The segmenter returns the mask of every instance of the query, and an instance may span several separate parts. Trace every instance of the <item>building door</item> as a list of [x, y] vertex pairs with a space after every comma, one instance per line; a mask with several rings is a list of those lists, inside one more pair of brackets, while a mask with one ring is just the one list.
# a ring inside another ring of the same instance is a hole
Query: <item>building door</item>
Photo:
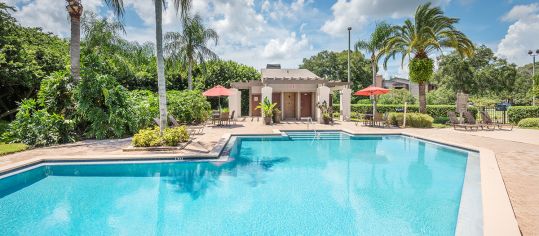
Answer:
[[311, 117], [312, 115], [312, 93], [308, 92], [309, 93], [301, 93], [301, 97], [300, 98], [301, 102], [300, 107], [300, 116], [303, 117]]
[[286, 93], [284, 93], [284, 119], [295, 119], [296, 117], [296, 93], [292, 93], [288, 92]]
[[274, 107], [277, 108], [280, 110], [281, 110], [281, 93], [272, 93], [272, 103], [276, 103], [277, 105]]
[[261, 110], [256, 108], [261, 102], [261, 95], [259, 94], [255, 94], [251, 95], [251, 115], [254, 116], [261, 116]]

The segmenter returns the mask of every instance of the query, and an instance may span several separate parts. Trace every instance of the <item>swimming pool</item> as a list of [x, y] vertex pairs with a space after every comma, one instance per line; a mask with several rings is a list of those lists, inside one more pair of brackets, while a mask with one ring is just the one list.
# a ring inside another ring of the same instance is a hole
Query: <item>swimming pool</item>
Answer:
[[401, 135], [384, 135], [352, 136], [345, 133], [323, 133], [316, 136], [290, 131], [288, 135], [272, 137], [232, 137], [225, 150], [229, 160], [208, 162], [204, 161], [147, 163], [83, 164], [50, 163], [0, 179], [0, 235], [108, 235], [112, 234], [143, 235], [263, 235], [423, 235], [427, 234], [454, 235], [456, 227], [468, 158], [478, 153], [436, 144]]

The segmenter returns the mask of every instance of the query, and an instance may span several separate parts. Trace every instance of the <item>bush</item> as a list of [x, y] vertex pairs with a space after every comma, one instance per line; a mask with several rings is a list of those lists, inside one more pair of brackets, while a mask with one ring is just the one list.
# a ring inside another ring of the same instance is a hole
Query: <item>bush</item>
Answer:
[[154, 124], [153, 118], [155, 118], [159, 116], [158, 98], [156, 94], [148, 90], [136, 90], [128, 92], [128, 100], [129, 108], [132, 113], [132, 118], [131, 129], [136, 131], [145, 128], [153, 126]]
[[438, 124], [447, 124], [449, 121], [449, 117], [434, 117], [433, 122], [433, 123]]
[[508, 117], [510, 122], [515, 124], [519, 123], [519, 121], [525, 118], [539, 118], [539, 106], [510, 106], [508, 110]]
[[[446, 117], [448, 111], [456, 111], [456, 105], [427, 105], [427, 114], [433, 117]], [[394, 105], [378, 104], [377, 107], [377, 112], [383, 113], [388, 112], [394, 112], [398, 109], [404, 108], [404, 105]], [[351, 108], [352, 112], [361, 113], [368, 113], [372, 112], [372, 105], [362, 104], [353, 104]], [[407, 112], [415, 113], [419, 111], [419, 105], [407, 105]], [[477, 116], [478, 110], [474, 107], [469, 107], [468, 110], [475, 116]], [[334, 104], [334, 109], [336, 107]]]
[[134, 120], [135, 118], [130, 109], [130, 105], [128, 102], [128, 91], [122, 86], [112, 77], [105, 75], [98, 75], [94, 78], [90, 77], [83, 78], [75, 91], [75, 95], [77, 102], [77, 113], [81, 120], [82, 124], [86, 124], [85, 131], [85, 137], [101, 139], [110, 138], [120, 138], [135, 132], [138, 127]]
[[448, 89], [442, 87], [432, 91], [430, 91], [426, 93], [427, 104], [451, 104], [455, 103], [456, 99], [456, 94], [452, 91]]
[[75, 141], [74, 124], [71, 120], [65, 120], [64, 117], [55, 113], [50, 114], [45, 109], [37, 109], [39, 108], [35, 100], [31, 99], [23, 101], [21, 104], [15, 120], [9, 125], [9, 130], [5, 135], [4, 139], [9, 140], [12, 142], [19, 142], [30, 145], [39, 146], [43, 146]]
[[189, 140], [189, 135], [186, 130], [185, 126], [170, 128], [165, 129], [163, 134], [161, 137], [159, 127], [155, 126], [157, 127], [152, 128], [142, 129], [138, 133], [134, 135], [132, 142], [133, 146], [138, 147], [152, 147], [165, 145], [170, 146], [176, 146], [180, 143], [185, 142]]
[[[406, 127], [423, 128], [430, 128], [432, 127], [433, 119], [432, 117], [426, 114], [416, 113], [407, 113], [406, 116]], [[389, 119], [392, 125], [400, 126], [404, 125], [403, 124], [404, 113], [390, 113], [389, 115]]]
[[529, 128], [539, 128], [539, 118], [524, 118], [518, 122], [518, 126], [520, 127]]
[[205, 121], [208, 119], [210, 112], [210, 105], [206, 99], [199, 90], [193, 90], [191, 91], [168, 91], [167, 96], [168, 112], [175, 117], [178, 122], [191, 124], [192, 123], [200, 123]]
[[70, 79], [66, 71], [60, 71], [52, 74], [45, 79], [41, 81], [40, 89], [37, 95], [37, 103], [49, 112], [60, 114], [67, 114], [67, 111], [73, 112], [73, 100], [71, 88]]

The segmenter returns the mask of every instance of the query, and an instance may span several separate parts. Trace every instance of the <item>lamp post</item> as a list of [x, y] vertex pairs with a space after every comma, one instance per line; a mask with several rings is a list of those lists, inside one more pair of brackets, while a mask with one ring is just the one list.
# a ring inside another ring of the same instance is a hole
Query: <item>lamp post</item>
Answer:
[[535, 106], [535, 70], [535, 57], [539, 55], [539, 50], [538, 48], [535, 52], [535, 53], [531, 50], [528, 51], [528, 54], [533, 57], [532, 62], [533, 62], [532, 65], [532, 106]]
[[353, 27], [349, 27], [347, 28], [348, 30], [348, 64], [347, 75], [348, 73], [347, 79], [348, 84], [350, 81], [350, 49], [351, 51], [350, 46], [350, 36], [352, 28]]

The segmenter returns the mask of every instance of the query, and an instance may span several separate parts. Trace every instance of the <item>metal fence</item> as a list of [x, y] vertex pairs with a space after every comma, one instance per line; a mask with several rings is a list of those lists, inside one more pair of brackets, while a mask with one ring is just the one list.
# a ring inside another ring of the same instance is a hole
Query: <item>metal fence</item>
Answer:
[[[496, 122], [504, 124], [510, 123], [509, 122], [507, 111], [507, 108], [500, 107], [496, 107], [492, 106], [494, 107], [480, 107], [479, 106], [478, 111], [482, 112], [481, 111], [485, 112], [489, 115], [493, 122]], [[478, 118], [480, 118], [482, 116], [478, 114]]]

